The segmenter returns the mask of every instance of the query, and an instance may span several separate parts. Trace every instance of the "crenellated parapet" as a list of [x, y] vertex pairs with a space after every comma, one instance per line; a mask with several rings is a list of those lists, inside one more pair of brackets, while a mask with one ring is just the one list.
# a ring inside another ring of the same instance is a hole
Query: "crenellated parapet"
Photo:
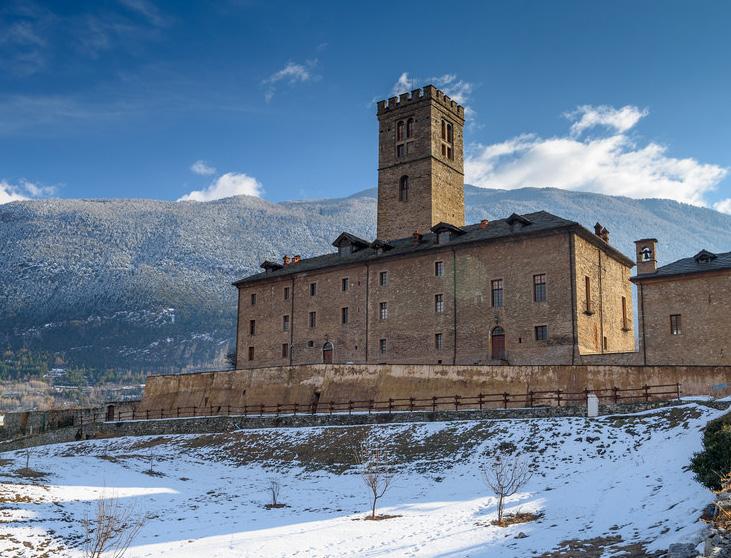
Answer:
[[398, 109], [426, 100], [431, 99], [447, 110], [459, 119], [464, 120], [464, 107], [452, 99], [442, 91], [431, 85], [427, 85], [422, 88], [417, 89], [383, 100], [377, 102], [377, 114], [380, 116]]

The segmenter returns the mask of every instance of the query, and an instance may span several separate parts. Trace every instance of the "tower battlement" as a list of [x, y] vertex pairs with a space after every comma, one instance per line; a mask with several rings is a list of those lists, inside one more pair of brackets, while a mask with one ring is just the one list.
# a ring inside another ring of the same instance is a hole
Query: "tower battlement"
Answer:
[[427, 99], [432, 99], [451, 113], [460, 119], [464, 120], [464, 107], [452, 99], [442, 91], [432, 85], [427, 85], [422, 88], [415, 89], [410, 92], [405, 92], [398, 96], [391, 97], [377, 102], [377, 113], [379, 116]]

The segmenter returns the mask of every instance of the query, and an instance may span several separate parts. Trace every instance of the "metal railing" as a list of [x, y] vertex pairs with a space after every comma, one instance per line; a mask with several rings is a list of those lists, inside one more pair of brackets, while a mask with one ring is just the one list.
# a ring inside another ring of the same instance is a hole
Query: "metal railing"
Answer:
[[384, 400], [319, 401], [307, 403], [296, 403], [256, 404], [239, 406], [225, 405], [189, 406], [162, 409], [121, 409], [105, 417], [107, 421], [151, 420], [160, 419], [220, 416], [270, 416], [307, 414], [311, 415], [367, 413], [425, 412], [547, 407], [585, 406], [589, 394], [595, 394], [601, 403], [608, 404], [679, 400], [681, 395], [680, 383], [675, 384], [647, 385], [635, 388], [613, 388], [572, 392], [560, 390], [530, 391], [518, 394], [504, 393], [480, 393], [475, 396], [452, 395], [423, 398], [391, 398]]

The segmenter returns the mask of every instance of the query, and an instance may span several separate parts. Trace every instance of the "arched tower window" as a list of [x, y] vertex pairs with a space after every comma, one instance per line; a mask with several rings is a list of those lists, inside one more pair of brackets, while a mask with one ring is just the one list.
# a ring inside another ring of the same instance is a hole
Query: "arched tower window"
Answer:
[[396, 123], [396, 158], [402, 158], [414, 151], [414, 140], [413, 142], [415, 119], [413, 118], [409, 118], [405, 121], [401, 120]]
[[400, 178], [399, 183], [399, 201], [404, 202], [408, 201], [409, 185], [409, 177], [405, 175]]
[[399, 121], [397, 124], [397, 132], [396, 136], [397, 142], [403, 141], [404, 139], [404, 121]]
[[410, 117], [407, 121], [406, 126], [406, 137], [411, 139], [414, 135], [414, 119]]
[[443, 119], [441, 125], [441, 147], [442, 155], [448, 159], [453, 160], [454, 158], [454, 142], [453, 123]]
[[648, 247], [644, 247], [641, 252], [642, 257], [642, 261], [646, 262], [651, 260], [652, 256], [652, 250]]

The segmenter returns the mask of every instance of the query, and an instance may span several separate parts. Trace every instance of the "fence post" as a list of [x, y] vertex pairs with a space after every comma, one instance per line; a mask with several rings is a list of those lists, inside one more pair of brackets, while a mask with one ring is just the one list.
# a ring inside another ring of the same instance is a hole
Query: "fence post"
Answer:
[[681, 397], [680, 387], [680, 383], [676, 383], [676, 390], [677, 400], [680, 401]]
[[649, 387], [648, 385], [645, 385], [643, 386], [644, 392], [645, 403], [649, 402]]
[[480, 392], [478, 395], [478, 400], [479, 410], [482, 411], [483, 409], [483, 394]]
[[231, 413], [231, 406], [229, 403], [227, 406], [227, 415], [230, 415]]
[[506, 392], [504, 392], [503, 395], [503, 401], [504, 409], [507, 409], [508, 407], [509, 394]]
[[264, 404], [262, 404], [264, 403], [260, 404], [260, 416], [263, 416], [264, 412]]
[[293, 414], [296, 415], [298, 410], [298, 403], [295, 402], [294, 405], [293, 410]]
[[193, 417], [196, 417], [197, 415], [197, 406], [194, 405], [193, 408]]
[[432, 412], [436, 412], [436, 400], [437, 400], [436, 396], [433, 396], [432, 399]]
[[348, 413], [349, 415], [352, 414], [353, 406], [353, 402], [354, 401], [350, 400], [348, 402]]
[[414, 398], [412, 397], [410, 397], [410, 407], [409, 412], [413, 412], [414, 410]]
[[132, 420], [136, 419], [135, 418], [135, 414], [136, 408], [137, 407], [133, 406], [132, 411]]
[[459, 395], [455, 395], [454, 397], [455, 403], [455, 411], [458, 411], [459, 409]]
[[393, 399], [391, 398], [389, 398], [388, 403], [388, 413], [390, 414], [392, 413], [393, 403]]
[[149, 420], [149, 409], [146, 409], [146, 419]]
[[334, 410], [334, 401], [331, 400], [329, 404], [329, 413], [331, 416]]
[[247, 416], [248, 414], [248, 406], [246, 403], [244, 406], [244, 416]]
[[557, 401], [557, 406], [560, 407], [561, 407], [561, 391], [563, 391], [559, 389], [556, 391]]
[[529, 407], [532, 408], [533, 406], [534, 401], [533, 399], [534, 393], [533, 391], [529, 391]]
[[616, 386], [612, 388], [613, 390], [613, 397], [615, 405], [619, 403], [619, 388], [617, 388]]
[[368, 413], [371, 414], [371, 411], [374, 405], [374, 401], [372, 398], [370, 401], [369, 399]]

